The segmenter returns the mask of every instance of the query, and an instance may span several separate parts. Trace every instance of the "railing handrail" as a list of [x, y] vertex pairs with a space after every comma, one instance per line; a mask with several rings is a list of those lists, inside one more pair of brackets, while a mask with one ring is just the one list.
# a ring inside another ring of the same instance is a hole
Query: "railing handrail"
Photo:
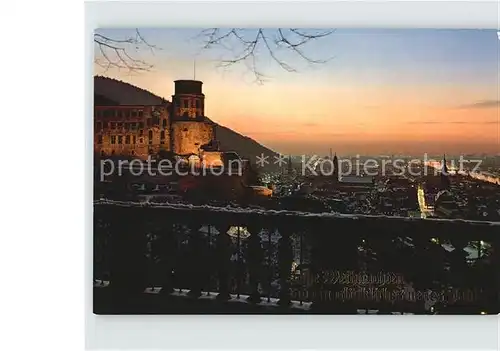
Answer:
[[94, 205], [111, 205], [123, 207], [134, 207], [163, 209], [178, 210], [205, 211], [222, 212], [234, 214], [258, 214], [266, 216], [270, 216], [283, 217], [287, 216], [308, 217], [339, 219], [350, 219], [354, 220], [361, 219], [377, 219], [393, 221], [443, 223], [462, 223], [481, 226], [500, 226], [500, 222], [459, 219], [431, 218], [406, 217], [381, 215], [353, 214], [346, 214], [335, 212], [321, 212], [321, 213], [286, 210], [263, 209], [238, 207], [220, 207], [209, 205], [200, 205], [176, 203], [167, 203], [144, 202], [124, 201], [105, 199], [94, 200]]

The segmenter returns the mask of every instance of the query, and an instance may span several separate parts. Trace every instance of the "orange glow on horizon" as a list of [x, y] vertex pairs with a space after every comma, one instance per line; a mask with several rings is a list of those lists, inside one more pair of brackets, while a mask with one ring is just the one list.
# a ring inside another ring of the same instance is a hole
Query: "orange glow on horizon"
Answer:
[[[204, 82], [203, 89], [206, 97], [205, 114], [216, 122], [254, 139], [260, 143], [284, 153], [296, 152], [301, 144], [312, 150], [327, 150], [332, 144], [355, 152], [357, 144], [374, 152], [399, 145], [406, 150], [422, 150], [427, 143], [438, 150], [440, 142], [446, 152], [461, 151], [468, 148], [473, 152], [500, 153], [499, 134], [499, 113], [496, 108], [460, 108], [460, 106], [485, 96], [485, 92], [473, 87], [461, 88], [447, 85], [426, 87], [418, 86], [365, 86], [346, 81], [336, 81], [328, 85], [311, 82], [298, 85], [285, 82], [272, 81], [261, 86], [244, 82], [231, 76], [225, 77], [217, 72], [201, 69], [196, 77]], [[173, 91], [173, 81], [179, 77], [171, 72], [161, 71], [154, 74], [134, 76], [133, 80], [128, 77], [113, 77], [126, 81], [170, 100]]]

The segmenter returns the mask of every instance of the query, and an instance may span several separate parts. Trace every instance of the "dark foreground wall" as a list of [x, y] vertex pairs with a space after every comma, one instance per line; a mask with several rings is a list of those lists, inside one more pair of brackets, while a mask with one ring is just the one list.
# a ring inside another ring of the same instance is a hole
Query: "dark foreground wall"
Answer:
[[[399, 218], [234, 209], [184, 205], [163, 206], [101, 201], [94, 205], [94, 277], [97, 281], [94, 297], [95, 313], [350, 313], [359, 310], [374, 309], [387, 312], [435, 313], [499, 313], [500, 270], [499, 251], [500, 223], [461, 221], [408, 219]], [[478, 259], [470, 259], [464, 248], [476, 245]], [[455, 250], [446, 250], [441, 244], [452, 246]], [[236, 307], [231, 301], [244, 302]]]

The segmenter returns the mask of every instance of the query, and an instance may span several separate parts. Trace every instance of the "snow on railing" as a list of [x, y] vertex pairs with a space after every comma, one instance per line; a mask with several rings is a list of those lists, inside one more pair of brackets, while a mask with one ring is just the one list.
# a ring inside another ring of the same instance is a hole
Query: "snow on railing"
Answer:
[[177, 210], [184, 210], [221, 212], [237, 214], [258, 214], [266, 216], [292, 216], [305, 217], [351, 219], [383, 219], [399, 221], [408, 221], [415, 222], [419, 221], [447, 223], [462, 223], [485, 226], [500, 226], [500, 222], [457, 219], [431, 218], [405, 217], [381, 215], [351, 214], [346, 214], [334, 212], [329, 212], [317, 213], [297, 211], [236, 207], [229, 206], [223, 207], [208, 205], [200, 205], [176, 203], [132, 202], [134, 201], [121, 201], [105, 199], [94, 200], [94, 205], [110, 205], [124, 207], [132, 207], [151, 208]]

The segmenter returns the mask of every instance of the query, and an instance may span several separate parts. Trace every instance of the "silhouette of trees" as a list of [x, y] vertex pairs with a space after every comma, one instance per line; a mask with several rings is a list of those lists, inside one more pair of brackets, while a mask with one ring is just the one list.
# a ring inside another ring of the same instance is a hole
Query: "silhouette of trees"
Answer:
[[[267, 29], [263, 28], [250, 29], [230, 28], [212, 28], [202, 30], [197, 38], [203, 41], [202, 51], [218, 48], [229, 52], [229, 56], [219, 59], [218, 67], [227, 68], [231, 66], [241, 64], [245, 65], [254, 76], [257, 83], [262, 84], [267, 78], [263, 71], [259, 58], [268, 56], [284, 70], [288, 72], [297, 72], [297, 68], [286, 62], [283, 55], [291, 54], [308, 64], [320, 64], [325, 63], [332, 58], [313, 58], [307, 50], [306, 45], [311, 42], [324, 38], [332, 34], [335, 30], [313, 30], [290, 28]], [[96, 54], [95, 63], [106, 71], [112, 68], [134, 72], [148, 71], [154, 66], [139, 58], [139, 52], [145, 49], [153, 52], [159, 48], [146, 40], [137, 28], [134, 35], [124, 39], [112, 38], [98, 33], [94, 33], [94, 41], [96, 48]]]
[[265, 28], [250, 29], [228, 28], [212, 28], [203, 30], [200, 35], [204, 40], [204, 44], [203, 48], [206, 50], [218, 47], [230, 51], [229, 58], [221, 59], [219, 65], [221, 67], [228, 67], [238, 64], [245, 64], [250, 72], [254, 75], [257, 83], [263, 83], [266, 77], [259, 65], [258, 58], [261, 55], [267, 55], [284, 70], [288, 72], [297, 72], [297, 68], [287, 63], [283, 56], [290, 53], [309, 64], [320, 64], [325, 63], [332, 58], [322, 59], [315, 59], [307, 53], [306, 45], [311, 42], [328, 36], [335, 32], [332, 30], [311, 30], [292, 28], [264, 29]]
[[145, 49], [152, 51], [160, 49], [157, 47], [149, 43], [142, 35], [138, 29], [135, 29], [135, 35], [124, 39], [112, 38], [98, 33], [94, 33], [95, 55], [94, 63], [102, 68], [106, 71], [113, 68], [120, 70], [128, 70], [130, 73], [135, 72], [148, 71], [154, 66], [138, 57], [139, 52]]

